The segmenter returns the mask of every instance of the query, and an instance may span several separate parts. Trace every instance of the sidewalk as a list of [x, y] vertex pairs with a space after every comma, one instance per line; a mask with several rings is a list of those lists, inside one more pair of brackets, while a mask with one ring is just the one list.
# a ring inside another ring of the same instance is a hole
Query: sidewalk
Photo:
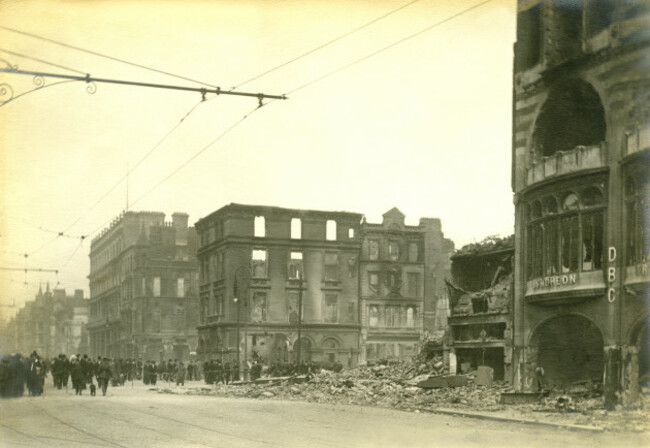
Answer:
[[599, 426], [582, 425], [565, 422], [564, 423], [542, 418], [516, 417], [511, 412], [505, 411], [478, 412], [439, 408], [435, 409], [422, 409], [421, 412], [438, 414], [493, 421], [528, 424], [553, 427], [563, 429], [578, 431], [595, 432], [605, 432], [606, 428]]

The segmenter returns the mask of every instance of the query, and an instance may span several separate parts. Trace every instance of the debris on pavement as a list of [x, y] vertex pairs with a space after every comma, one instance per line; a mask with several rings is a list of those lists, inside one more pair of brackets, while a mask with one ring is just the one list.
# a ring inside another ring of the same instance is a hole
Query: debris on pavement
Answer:
[[476, 385], [475, 372], [467, 375], [437, 375], [433, 369], [424, 374], [417, 361], [411, 362], [388, 363], [372, 366], [361, 366], [339, 372], [324, 370], [307, 376], [299, 381], [292, 377], [272, 378], [263, 378], [264, 381], [242, 382], [237, 385], [194, 386], [171, 388], [149, 388], [160, 393], [188, 394], [255, 399], [272, 399], [391, 408], [413, 412], [440, 409], [485, 413], [516, 418], [544, 419], [550, 421], [580, 425], [595, 425], [618, 431], [650, 431], [650, 422], [647, 411], [650, 407], [650, 390], [643, 393], [644, 401], [637, 410], [605, 411], [597, 385], [577, 385], [558, 392], [548, 391], [532, 403], [509, 405], [501, 404], [501, 394], [513, 394], [513, 388], [503, 381], [494, 381], [491, 386]]

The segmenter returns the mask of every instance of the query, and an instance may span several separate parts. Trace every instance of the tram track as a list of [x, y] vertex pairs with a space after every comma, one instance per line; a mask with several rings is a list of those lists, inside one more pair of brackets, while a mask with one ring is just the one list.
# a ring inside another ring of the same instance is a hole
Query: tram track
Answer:
[[[90, 442], [94, 445], [109, 446], [114, 446], [122, 448], [129, 448], [126, 446], [118, 443], [104, 438], [96, 435], [76, 425], [70, 423], [56, 416], [43, 407], [37, 405], [32, 401], [30, 401], [30, 404], [37, 409], [42, 413], [52, 419], [57, 421], [63, 425], [85, 435], [104, 442], [104, 444], [98, 444]], [[87, 441], [82, 443], [88, 443]]]

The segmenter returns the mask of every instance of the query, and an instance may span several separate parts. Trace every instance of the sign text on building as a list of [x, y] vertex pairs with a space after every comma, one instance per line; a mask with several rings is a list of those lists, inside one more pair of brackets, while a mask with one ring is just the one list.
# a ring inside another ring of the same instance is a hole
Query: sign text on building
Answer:
[[533, 284], [533, 288], [537, 289], [555, 287], [559, 286], [572, 285], [577, 283], [577, 274], [574, 273], [570, 274], [566, 274], [562, 275], [550, 276], [542, 278], [535, 279]]

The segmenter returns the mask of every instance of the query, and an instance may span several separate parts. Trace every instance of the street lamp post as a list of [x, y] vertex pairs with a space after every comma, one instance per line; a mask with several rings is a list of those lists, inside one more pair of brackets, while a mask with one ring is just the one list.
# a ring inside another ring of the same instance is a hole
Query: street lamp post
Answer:
[[297, 273], [298, 285], [298, 311], [297, 334], [297, 349], [296, 366], [297, 372], [299, 372], [301, 360], [301, 335], [302, 313], [302, 285], [303, 281], [300, 269]]
[[[235, 285], [235, 296], [233, 300], [237, 307], [236, 328], [236, 347], [237, 353], [236, 357], [237, 367], [236, 371], [237, 373], [237, 380], [239, 380], [240, 360], [240, 345], [239, 341], [240, 337], [240, 302], [236, 296], [237, 294], [237, 288]], [[236, 281], [235, 284], [236, 286]]]
[[[245, 308], [248, 304], [248, 285], [250, 274], [250, 270], [246, 265], [242, 265], [234, 271], [233, 301], [237, 306], [237, 362], [237, 379], [243, 379], [240, 352], [240, 305], [242, 301]], [[248, 358], [247, 347], [247, 340], [248, 336], [247, 334], [248, 310], [246, 310], [245, 315], [244, 323], [245, 335], [244, 360], [246, 363]], [[241, 295], [239, 293], [239, 283], [241, 275], [238, 275], [241, 271], [246, 271], [246, 275], [244, 276], [245, 282], [241, 281], [245, 286]]]

